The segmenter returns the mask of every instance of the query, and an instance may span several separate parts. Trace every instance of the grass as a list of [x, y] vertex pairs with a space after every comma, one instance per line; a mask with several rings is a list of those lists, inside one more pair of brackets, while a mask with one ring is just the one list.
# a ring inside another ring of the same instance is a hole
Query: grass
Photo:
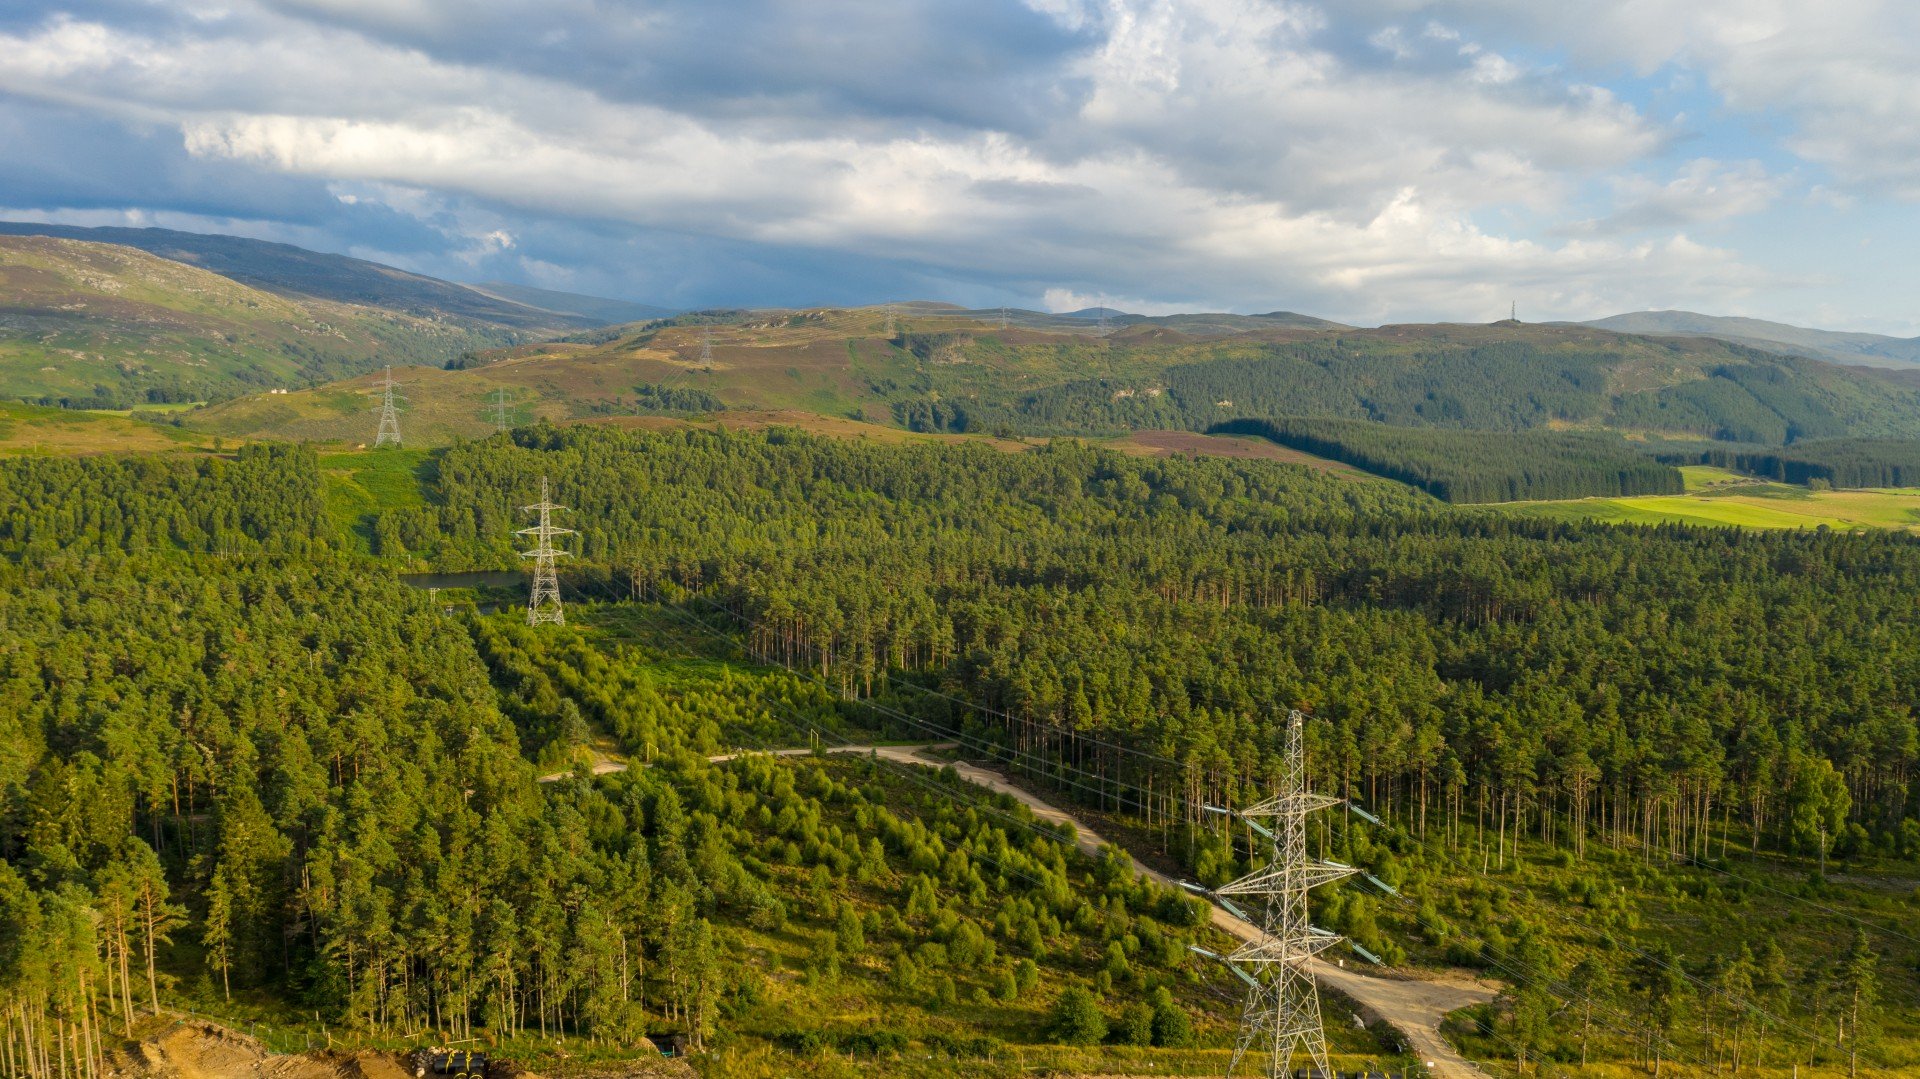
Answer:
[[1806, 529], [1824, 527], [1840, 531], [1873, 528], [1920, 530], [1920, 489], [1901, 488], [1823, 491], [1754, 479], [1723, 470], [1704, 467], [1682, 467], [1686, 494], [1513, 503], [1501, 505], [1497, 511], [1555, 520], [1648, 524], [1679, 523], [1761, 529]]
[[429, 452], [417, 449], [387, 448], [375, 451], [329, 454], [320, 458], [327, 510], [339, 534], [349, 539], [361, 553], [373, 553], [372, 518], [382, 510], [426, 505], [434, 467]]
[[200, 450], [208, 448], [211, 439], [197, 433], [137, 420], [120, 415], [0, 402], [0, 454], [19, 455], [50, 454], [62, 455], [138, 451]]

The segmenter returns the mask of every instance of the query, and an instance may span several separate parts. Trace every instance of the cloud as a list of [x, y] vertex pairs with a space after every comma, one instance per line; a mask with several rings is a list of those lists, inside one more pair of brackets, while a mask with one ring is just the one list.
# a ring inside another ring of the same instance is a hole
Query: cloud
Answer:
[[[1349, 6], [1273, 0], [964, 0], [607, 4], [586, 0], [248, 0], [153, 6], [97, 1], [0, 18], [0, 116], [81, 116], [108, 158], [117, 133], [127, 153], [76, 199], [22, 175], [0, 201], [50, 214], [117, 205], [239, 221], [256, 232], [294, 229], [423, 270], [554, 280], [565, 272], [601, 291], [686, 303], [872, 300], [927, 289], [968, 303], [1107, 293], [1149, 305], [1309, 309], [1348, 319], [1496, 314], [1515, 289], [1569, 317], [1628, 306], [1727, 303], [1777, 282], [1729, 247], [1693, 241], [1687, 230], [1766, 210], [1785, 182], [1755, 162], [1699, 159], [1657, 177], [1676, 135], [1616, 92], [1489, 34], [1482, 25], [1501, 5], [1373, 0], [1374, 18], [1356, 23]], [[1691, 37], [1620, 28], [1621, 15], [1597, 32], [1655, 66], [1692, 45]], [[180, 179], [164, 186], [137, 175], [137, 160], [160, 161]], [[42, 126], [32, 145], [64, 141]], [[1559, 221], [1594, 223], [1570, 237]]]
[[1700, 157], [1685, 164], [1666, 182], [1638, 173], [1613, 178], [1615, 210], [1604, 220], [1584, 223], [1577, 231], [1622, 232], [1695, 226], [1760, 213], [1780, 198], [1787, 188], [1786, 178], [1770, 173], [1760, 161], [1728, 163]]
[[1846, 183], [1920, 201], [1920, 81], [1913, 78], [1913, 58], [1920, 45], [1920, 6], [1905, 0], [1696, 0], [1679, 5], [1662, 0], [1573, 0], [1554, 4], [1527, 0], [1345, 0], [1339, 10], [1359, 21], [1442, 18], [1478, 32], [1514, 35], [1551, 44], [1578, 62], [1601, 68], [1625, 63], [1648, 75], [1670, 66], [1699, 72], [1729, 110], [1782, 121], [1789, 130], [1784, 143], [1797, 156], [1829, 167]]

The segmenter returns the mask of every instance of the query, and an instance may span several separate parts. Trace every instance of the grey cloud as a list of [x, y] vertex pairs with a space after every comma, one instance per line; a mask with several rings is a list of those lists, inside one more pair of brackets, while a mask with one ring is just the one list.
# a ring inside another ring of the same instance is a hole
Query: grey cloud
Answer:
[[[668, 304], [851, 302], [926, 293], [971, 302], [1028, 301], [1056, 289], [1245, 308], [1301, 307], [1354, 318], [1384, 305], [1403, 316], [1454, 312], [1518, 281], [1562, 281], [1560, 302], [1576, 307], [1613, 287], [1623, 296], [1666, 290], [1702, 306], [1760, 280], [1730, 252], [1683, 243], [1540, 242], [1480, 227], [1488, 208], [1523, 202], [1544, 218], [1563, 212], [1568, 189], [1638, 169], [1664, 141], [1634, 110], [1556, 70], [1508, 60], [1470, 42], [1430, 36], [1408, 57], [1381, 50], [1343, 10], [1239, 0], [1108, 0], [1099, 19], [1051, 19], [1019, 4], [959, 0], [614, 4], [577, 0], [233, 0], [198, 6], [81, 0], [0, 14], [13, 56], [0, 55], [0, 115], [65, 112], [80, 135], [40, 123], [19, 141], [48, 151], [1, 167], [0, 204], [57, 210], [141, 205], [459, 277], [496, 277]], [[511, 248], [484, 241], [495, 230], [514, 235]]]

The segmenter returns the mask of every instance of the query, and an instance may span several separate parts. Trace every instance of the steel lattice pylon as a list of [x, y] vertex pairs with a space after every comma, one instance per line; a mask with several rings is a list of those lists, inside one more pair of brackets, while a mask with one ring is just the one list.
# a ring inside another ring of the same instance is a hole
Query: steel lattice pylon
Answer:
[[[1268, 865], [1216, 891], [1216, 895], [1265, 899], [1257, 922], [1262, 937], [1226, 957], [1234, 964], [1252, 964], [1251, 987], [1243, 1015], [1241, 1032], [1226, 1075], [1233, 1076], [1249, 1053], [1269, 1058], [1263, 1075], [1276, 1079], [1289, 1075], [1296, 1054], [1305, 1054], [1322, 1076], [1331, 1076], [1316, 985], [1308, 968], [1309, 959], [1342, 939], [1310, 925], [1306, 898], [1310, 889], [1357, 872], [1353, 867], [1308, 858], [1305, 826], [1310, 812], [1340, 803], [1340, 799], [1313, 793], [1307, 788], [1303, 741], [1304, 716], [1297, 710], [1288, 714], [1286, 748], [1278, 790], [1271, 798], [1234, 813], [1267, 839], [1270, 856]], [[1262, 816], [1274, 819], [1271, 832], [1253, 822]]]
[[400, 385], [391, 378], [391, 366], [387, 364], [382, 382], [375, 385], [381, 390], [381, 403], [376, 409], [379, 413], [379, 422], [375, 444], [375, 449], [390, 444], [397, 446], [401, 444], [401, 438], [396, 401], [406, 399], [393, 391]]
[[538, 511], [538, 525], [518, 530], [517, 534], [534, 536], [535, 550], [522, 553], [522, 557], [534, 559], [534, 572], [528, 608], [528, 625], [538, 625], [544, 623], [565, 624], [564, 612], [558, 587], [555, 560], [569, 553], [552, 547], [552, 538], [559, 535], [572, 534], [573, 530], [555, 527], [551, 523], [551, 511], [567, 509], [550, 503], [548, 479], [543, 475], [541, 483], [541, 499], [539, 503], [522, 507], [525, 512]]
[[505, 387], [500, 387], [495, 390], [492, 403], [494, 412], [494, 421], [497, 432], [506, 432], [510, 426], [509, 411]]

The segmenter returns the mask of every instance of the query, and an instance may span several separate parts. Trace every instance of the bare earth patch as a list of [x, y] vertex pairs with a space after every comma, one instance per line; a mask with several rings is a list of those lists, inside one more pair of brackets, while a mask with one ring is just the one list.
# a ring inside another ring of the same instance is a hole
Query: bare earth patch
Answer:
[[1114, 449], [1149, 456], [1164, 456], [1178, 454], [1269, 460], [1301, 465], [1325, 472], [1360, 477], [1367, 473], [1340, 462], [1319, 457], [1263, 439], [1252, 437], [1211, 435], [1181, 431], [1137, 431], [1110, 444]]
[[[174, 1023], [130, 1048], [109, 1054], [108, 1079], [415, 1079], [415, 1072], [406, 1054], [379, 1050], [320, 1050], [295, 1054], [276, 1054], [251, 1037], [203, 1020], [185, 1020]], [[685, 1062], [650, 1056], [627, 1063], [611, 1064], [570, 1072], [581, 1079], [694, 1079], [694, 1072]], [[542, 1079], [537, 1074], [501, 1061], [498, 1074], [505, 1079]]]

